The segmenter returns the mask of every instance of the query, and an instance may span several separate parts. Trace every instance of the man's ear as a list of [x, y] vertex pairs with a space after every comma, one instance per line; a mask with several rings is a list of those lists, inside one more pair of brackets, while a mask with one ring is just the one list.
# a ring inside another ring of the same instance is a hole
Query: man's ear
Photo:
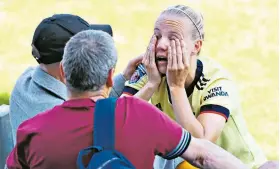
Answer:
[[115, 70], [114, 68], [113, 68], [109, 70], [107, 81], [106, 83], [107, 87], [112, 87], [113, 85], [113, 78]]
[[61, 81], [65, 84], [66, 84], [66, 80], [65, 75], [63, 68], [62, 62], [60, 62], [59, 69]]
[[194, 48], [191, 54], [194, 55], [198, 55], [199, 54], [202, 47], [202, 40], [197, 40], [194, 45]]

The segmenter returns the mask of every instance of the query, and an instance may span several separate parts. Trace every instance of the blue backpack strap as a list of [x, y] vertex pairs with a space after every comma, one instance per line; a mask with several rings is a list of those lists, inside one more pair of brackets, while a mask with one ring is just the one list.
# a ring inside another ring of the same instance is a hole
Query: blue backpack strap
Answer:
[[94, 116], [93, 137], [94, 146], [100, 146], [108, 150], [108, 149], [113, 150], [115, 146], [115, 110], [117, 98], [109, 98], [105, 99], [101, 99], [97, 100], [95, 107]]

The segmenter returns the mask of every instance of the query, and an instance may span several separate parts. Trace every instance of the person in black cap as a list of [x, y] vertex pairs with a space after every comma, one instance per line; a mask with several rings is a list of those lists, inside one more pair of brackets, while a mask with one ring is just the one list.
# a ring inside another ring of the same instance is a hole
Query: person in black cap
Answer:
[[[67, 93], [66, 88], [59, 70], [59, 65], [62, 58], [66, 42], [74, 35], [80, 31], [90, 29], [101, 30], [108, 33], [113, 37], [113, 33], [110, 25], [91, 25], [79, 16], [68, 14], [57, 14], [43, 20], [38, 26], [35, 31], [32, 42], [32, 55], [40, 65], [35, 68], [29, 68], [20, 76], [15, 85], [10, 98], [10, 118], [12, 126], [14, 143], [15, 141], [16, 131], [20, 123], [25, 120], [34, 116], [40, 112], [44, 111], [62, 103], [67, 99]], [[109, 96], [117, 97], [120, 96], [124, 86], [125, 81], [131, 77], [138, 63], [142, 60], [140, 56], [131, 60], [125, 70], [120, 74], [114, 77], [114, 86]]]
[[110, 25], [90, 25], [84, 20], [80, 17], [75, 15], [65, 14], [57, 14], [43, 20], [38, 26], [35, 31], [32, 42], [32, 54], [39, 64], [43, 63], [44, 64], [48, 64], [57, 63], [61, 61], [65, 44], [69, 39], [71, 37], [80, 31], [88, 29], [101, 30], [113, 36], [112, 30]]

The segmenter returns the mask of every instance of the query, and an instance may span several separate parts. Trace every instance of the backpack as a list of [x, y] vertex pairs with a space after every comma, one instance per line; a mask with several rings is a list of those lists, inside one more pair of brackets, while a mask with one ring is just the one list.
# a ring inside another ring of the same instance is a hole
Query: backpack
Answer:
[[[106, 99], [99, 99], [96, 103], [94, 115], [93, 138], [94, 142], [93, 146], [91, 146], [80, 151], [78, 155], [77, 162], [78, 169], [135, 169], [135, 167], [119, 152], [115, 150], [115, 109], [117, 98], [108, 98]], [[93, 153], [93, 154], [87, 167], [83, 163], [83, 157], [88, 155], [89, 153]]]

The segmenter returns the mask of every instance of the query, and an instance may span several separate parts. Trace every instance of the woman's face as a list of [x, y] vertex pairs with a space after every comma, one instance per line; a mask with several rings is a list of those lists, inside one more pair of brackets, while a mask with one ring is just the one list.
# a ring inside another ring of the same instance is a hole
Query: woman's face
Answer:
[[192, 39], [190, 38], [192, 37], [191, 32], [192, 26], [186, 17], [183, 17], [177, 16], [173, 14], [161, 14], [155, 23], [154, 30], [154, 34], [156, 35], [157, 39], [156, 47], [155, 51], [156, 55], [156, 61], [157, 67], [160, 73], [162, 74], [166, 74], [167, 66], [167, 60], [168, 48], [171, 44], [171, 40], [175, 40], [175, 38], [184, 40], [187, 50], [187, 55], [191, 55], [194, 49], [194, 43]]

